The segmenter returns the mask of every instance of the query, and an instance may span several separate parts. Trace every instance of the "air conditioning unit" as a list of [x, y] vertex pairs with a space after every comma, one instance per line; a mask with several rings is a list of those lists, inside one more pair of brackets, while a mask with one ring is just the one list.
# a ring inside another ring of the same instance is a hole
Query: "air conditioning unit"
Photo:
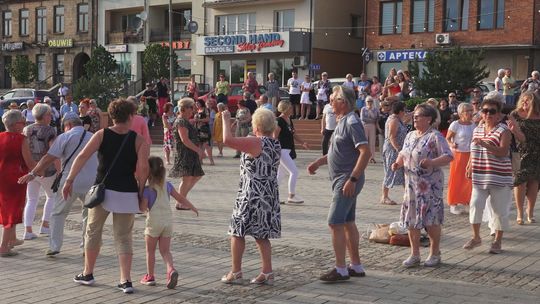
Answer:
[[445, 45], [450, 44], [450, 34], [448, 33], [440, 33], [435, 35], [435, 43], [439, 45]]
[[293, 59], [293, 67], [303, 67], [307, 65], [306, 57], [304, 56], [295, 56]]

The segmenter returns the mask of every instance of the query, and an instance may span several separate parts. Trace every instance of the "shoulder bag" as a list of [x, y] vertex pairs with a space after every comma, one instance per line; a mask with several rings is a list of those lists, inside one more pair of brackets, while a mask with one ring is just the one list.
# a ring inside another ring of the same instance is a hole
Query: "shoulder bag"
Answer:
[[104, 201], [105, 197], [105, 191], [106, 189], [105, 185], [105, 181], [110, 172], [119, 156], [131, 132], [128, 132], [122, 143], [111, 164], [105, 175], [101, 181], [90, 188], [88, 192], [84, 203], [84, 207], [89, 208], [93, 208], [99, 205]]
[[77, 151], [81, 145], [84, 139], [85, 135], [87, 131], [85, 130], [84, 130], [82, 135], [76, 148], [75, 149], [67, 159], [64, 163], [60, 172], [56, 177], [51, 187], [51, 188], [54, 194], [58, 191], [61, 179], [62, 179], [63, 173], [67, 165], [71, 159]]

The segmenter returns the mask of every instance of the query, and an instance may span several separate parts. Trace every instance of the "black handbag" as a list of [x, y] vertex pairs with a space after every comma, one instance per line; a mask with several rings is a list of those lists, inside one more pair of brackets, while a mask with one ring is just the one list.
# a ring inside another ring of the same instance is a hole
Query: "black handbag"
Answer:
[[54, 193], [58, 192], [63, 173], [66, 167], [66, 166], [77, 151], [81, 145], [84, 139], [85, 135], [87, 131], [85, 129], [84, 131], [75, 150], [74, 150], [64, 163], [60, 172], [56, 177], [51, 186], [51, 188], [53, 192]]
[[105, 192], [106, 188], [105, 185], [105, 181], [111, 170], [116, 162], [131, 132], [128, 132], [122, 143], [111, 164], [105, 175], [101, 181], [90, 188], [88, 192], [84, 203], [84, 207], [91, 209], [101, 204], [105, 199]]

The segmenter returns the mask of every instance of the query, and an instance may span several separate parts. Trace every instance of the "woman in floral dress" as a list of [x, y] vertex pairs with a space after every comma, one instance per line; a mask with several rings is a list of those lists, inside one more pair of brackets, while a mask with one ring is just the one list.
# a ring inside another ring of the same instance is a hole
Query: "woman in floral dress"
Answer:
[[441, 260], [439, 244], [444, 216], [443, 191], [444, 187], [442, 166], [447, 165], [452, 161], [453, 156], [445, 137], [431, 126], [437, 117], [435, 108], [425, 104], [421, 104], [416, 107], [414, 114], [414, 126], [416, 130], [408, 133], [401, 151], [396, 161], [392, 166], [392, 171], [404, 166], [405, 176], [405, 191], [400, 220], [409, 230], [409, 237], [411, 245], [411, 255], [402, 264], [406, 267], [414, 267], [420, 264], [419, 242], [421, 229], [427, 229], [430, 240], [430, 256], [424, 261], [424, 266], [431, 267], [438, 265]]
[[174, 145], [173, 126], [176, 118], [173, 112], [173, 105], [170, 103], [166, 103], [164, 106], [164, 113], [162, 117], [162, 120], [164, 128], [164, 133], [163, 146], [166, 158], [166, 164], [170, 166], [170, 153]]

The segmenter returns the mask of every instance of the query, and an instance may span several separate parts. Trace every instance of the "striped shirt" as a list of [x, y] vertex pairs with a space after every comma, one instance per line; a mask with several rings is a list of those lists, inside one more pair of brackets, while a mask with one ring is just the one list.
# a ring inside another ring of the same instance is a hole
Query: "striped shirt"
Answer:
[[480, 139], [495, 146], [499, 146], [503, 132], [509, 129], [507, 127], [504, 123], [499, 123], [493, 130], [485, 133], [484, 123], [475, 128], [473, 135], [473, 141], [471, 144], [472, 181], [473, 185], [483, 189], [489, 186], [498, 186], [496, 187], [512, 186], [513, 182], [511, 161], [509, 155], [499, 158], [485, 148], [474, 143], [474, 139]]

